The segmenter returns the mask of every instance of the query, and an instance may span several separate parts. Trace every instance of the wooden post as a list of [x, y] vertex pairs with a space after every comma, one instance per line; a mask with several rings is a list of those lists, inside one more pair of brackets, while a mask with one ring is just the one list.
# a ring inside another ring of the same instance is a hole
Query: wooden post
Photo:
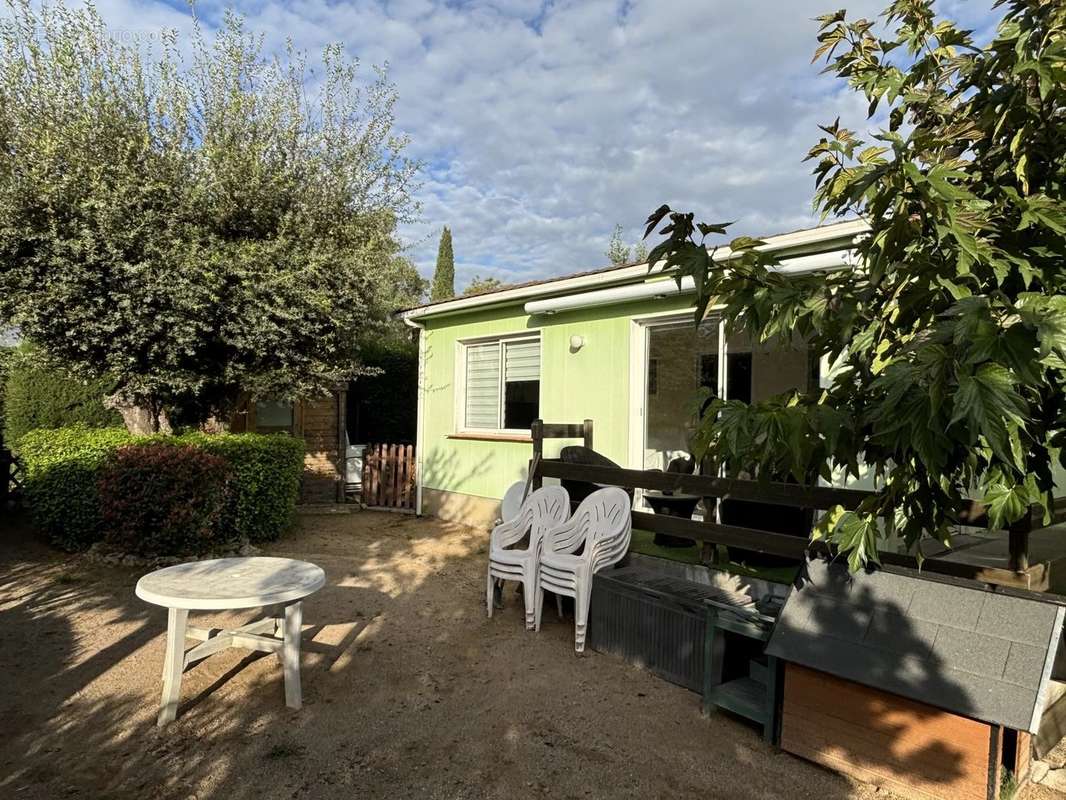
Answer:
[[1029, 535], [1032, 528], [1031, 513], [1009, 526], [1009, 568], [1016, 572], [1026, 572], [1029, 567]]
[[346, 415], [347, 407], [347, 384], [340, 384], [335, 392], [336, 398], [337, 442], [338, 452], [336, 464], [337, 470], [337, 477], [336, 500], [339, 504], [345, 502], [345, 493], [347, 481], [347, 419]]
[[585, 448], [593, 449], [593, 419], [585, 419], [583, 423], [583, 443]]
[[531, 426], [531, 433], [533, 452], [533, 457], [530, 463], [529, 470], [530, 468], [531, 488], [534, 490], [541, 488], [543, 483], [539, 470], [539, 465], [543, 456], [543, 442], [544, 438], [543, 429], [544, 424], [542, 419], [535, 419]]

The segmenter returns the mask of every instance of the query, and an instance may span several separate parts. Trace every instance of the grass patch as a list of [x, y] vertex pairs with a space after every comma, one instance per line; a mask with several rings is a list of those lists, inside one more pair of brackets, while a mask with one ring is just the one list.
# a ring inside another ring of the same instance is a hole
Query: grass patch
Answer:
[[[631, 538], [630, 551], [644, 555], [651, 556], [686, 564], [701, 564], [701, 546], [695, 543], [688, 547], [662, 547], [654, 543], [654, 533], [649, 531], [634, 529]], [[752, 566], [731, 560], [727, 562], [707, 566], [712, 569], [718, 569], [733, 574], [762, 579], [769, 582], [788, 584], [793, 582], [798, 571], [798, 566], [784, 566], [774, 567]], [[720, 548], [718, 552], [724, 556], [724, 548]]]
[[654, 543], [654, 533], [642, 530], [634, 529], [631, 538], [630, 551], [645, 555], [653, 556], [683, 563], [700, 564], [700, 546], [696, 544], [688, 547], [662, 547]]
[[999, 800], [1013, 800], [1018, 790], [1018, 785], [1017, 780], [1012, 771], [1004, 767], [1001, 771]]

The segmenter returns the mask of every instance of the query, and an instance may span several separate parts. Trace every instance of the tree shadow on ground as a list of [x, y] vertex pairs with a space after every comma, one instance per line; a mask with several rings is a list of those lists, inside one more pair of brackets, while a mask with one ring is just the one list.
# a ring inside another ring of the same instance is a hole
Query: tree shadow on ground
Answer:
[[[0, 537], [0, 562], [10, 567], [0, 588], [0, 630], [5, 638], [0, 707], [12, 733], [0, 743], [0, 795], [21, 798], [287, 798], [506, 797], [731, 798], [767, 800], [785, 795], [830, 800], [869, 796], [833, 774], [772, 750], [749, 727], [720, 716], [703, 718], [697, 697], [612, 657], [574, 655], [572, 622], [547, 613], [541, 634], [525, 632], [520, 603], [512, 603], [487, 620], [483, 603], [485, 532], [396, 514], [367, 512], [304, 518], [294, 533], [267, 549], [269, 554], [306, 559], [324, 567], [328, 586], [304, 603], [303, 710], [284, 707], [281, 672], [274, 657], [248, 659], [246, 651], [225, 650], [186, 672], [178, 721], [163, 729], [156, 729], [166, 612], [143, 605], [132, 595], [138, 572], [61, 557], [21, 535]], [[251, 615], [210, 615], [195, 624], [239, 625]]]

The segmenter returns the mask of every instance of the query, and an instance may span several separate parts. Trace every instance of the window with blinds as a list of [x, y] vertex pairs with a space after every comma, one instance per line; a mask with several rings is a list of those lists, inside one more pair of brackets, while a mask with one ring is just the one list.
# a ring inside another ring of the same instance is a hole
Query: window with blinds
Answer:
[[465, 389], [463, 419], [465, 428], [488, 430], [527, 430], [539, 415], [540, 339], [496, 340], [465, 345]]

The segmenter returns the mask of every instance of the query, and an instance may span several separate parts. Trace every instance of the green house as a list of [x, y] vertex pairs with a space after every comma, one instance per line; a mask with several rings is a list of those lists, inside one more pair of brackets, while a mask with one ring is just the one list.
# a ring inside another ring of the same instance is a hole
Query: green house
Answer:
[[[511, 484], [525, 478], [531, 453], [530, 424], [537, 417], [554, 424], [594, 420], [595, 449], [620, 465], [642, 469], [665, 468], [670, 459], [686, 451], [697, 412], [692, 403], [700, 385], [726, 397], [754, 400], [818, 382], [825, 366], [798, 339], [765, 345], [726, 335], [713, 310], [697, 330], [693, 322], [694, 288], [638, 264], [590, 271], [421, 306], [401, 313], [405, 323], [419, 330], [420, 370], [416, 453], [418, 512], [474, 524], [488, 524], [496, 517], [500, 498]], [[863, 221], [848, 221], [764, 238], [766, 248], [776, 252], [786, 273], [849, 268], [854, 240], [868, 229]], [[561, 447], [574, 442], [551, 440], [544, 456], [555, 457]], [[730, 253], [721, 248], [715, 257], [726, 262]]]

